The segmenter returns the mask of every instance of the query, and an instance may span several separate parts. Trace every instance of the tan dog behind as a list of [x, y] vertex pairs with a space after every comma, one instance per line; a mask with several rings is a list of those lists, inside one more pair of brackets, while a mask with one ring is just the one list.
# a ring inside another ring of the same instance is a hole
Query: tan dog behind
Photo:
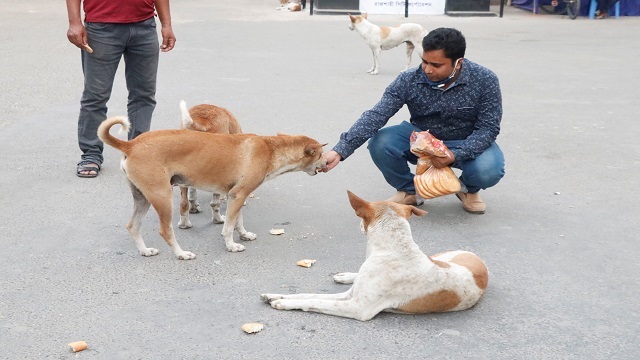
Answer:
[[277, 7], [276, 10], [286, 10], [294, 12], [296, 11], [300, 11], [302, 10], [301, 1], [299, 0], [280, 0], [280, 7]]
[[422, 56], [422, 40], [427, 35], [428, 31], [419, 24], [411, 23], [405, 23], [395, 27], [381, 27], [372, 23], [367, 20], [367, 13], [357, 16], [349, 15], [350, 19], [349, 29], [358, 32], [365, 40], [371, 49], [373, 56], [373, 67], [367, 72], [373, 75], [378, 74], [380, 68], [379, 57], [382, 50], [388, 50], [396, 47], [406, 42], [406, 50], [407, 62], [405, 70], [409, 68], [412, 54], [415, 49], [419, 57]]
[[262, 294], [261, 299], [276, 309], [285, 310], [296, 309], [352, 318], [364, 321], [372, 318], [382, 311], [410, 314], [455, 311], [467, 309], [476, 304], [485, 292], [488, 282], [488, 271], [483, 261], [473, 253], [462, 251], [453, 251], [442, 253], [429, 257], [422, 252], [412, 238], [408, 218], [413, 214], [420, 216], [425, 215], [425, 211], [410, 205], [404, 205], [393, 202], [385, 201], [369, 203], [348, 191], [350, 202], [356, 213], [362, 220], [361, 227], [368, 240], [365, 260], [358, 273], [342, 273], [334, 275], [334, 282], [354, 285], [347, 291], [337, 294]]
[[127, 117], [117, 116], [106, 119], [98, 128], [98, 136], [104, 143], [124, 152], [121, 168], [128, 178], [134, 200], [134, 212], [126, 227], [133, 238], [138, 249], [143, 256], [158, 255], [158, 249], [146, 247], [140, 232], [141, 223], [151, 204], [155, 209], [160, 219], [160, 234], [179, 259], [194, 259], [195, 254], [181, 249], [175, 237], [172, 225], [172, 186], [187, 186], [221, 194], [227, 194], [226, 220], [222, 230], [227, 250], [232, 252], [243, 251], [246, 247], [233, 241], [234, 228], [243, 240], [254, 240], [257, 236], [244, 228], [241, 209], [247, 196], [266, 181], [288, 172], [303, 171], [310, 175], [326, 169], [326, 161], [322, 156], [322, 144], [306, 136], [298, 135], [259, 136], [251, 134], [216, 134], [186, 130], [161, 130], [146, 132], [130, 141], [117, 139], [109, 133], [110, 128], [118, 123], [127, 131], [130, 126]]
[[[196, 105], [188, 109], [185, 101], [183, 99], [180, 103], [182, 117], [180, 127], [182, 129], [222, 134], [241, 134], [242, 130], [240, 125], [235, 116], [227, 109], [213, 105], [207, 104], [202, 104]], [[189, 213], [198, 213], [202, 211], [197, 201], [197, 190], [192, 187], [180, 187], [181, 195], [181, 201], [180, 206], [182, 215], [178, 224], [179, 228], [185, 229], [192, 227], [189, 217]], [[212, 212], [212, 221], [215, 223], [224, 223], [224, 216], [220, 214], [220, 194], [213, 193], [210, 205]]]

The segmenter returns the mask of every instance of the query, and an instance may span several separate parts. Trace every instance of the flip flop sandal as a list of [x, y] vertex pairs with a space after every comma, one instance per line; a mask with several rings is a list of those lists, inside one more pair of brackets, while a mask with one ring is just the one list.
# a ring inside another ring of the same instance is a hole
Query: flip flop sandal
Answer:
[[[77, 164], [77, 173], [76, 173], [78, 177], [87, 178], [93, 178], [97, 177], [101, 169], [100, 164], [98, 164], [94, 162], [86, 160], [82, 161]], [[92, 171], [96, 172], [94, 173], [96, 174], [84, 174], [81, 172], [90, 172]]]

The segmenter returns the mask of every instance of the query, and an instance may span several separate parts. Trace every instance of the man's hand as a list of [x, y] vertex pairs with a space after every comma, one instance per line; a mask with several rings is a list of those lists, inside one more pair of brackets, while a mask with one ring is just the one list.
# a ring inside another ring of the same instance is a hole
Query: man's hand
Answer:
[[162, 38], [162, 43], [160, 47], [161, 51], [163, 52], [167, 52], [173, 49], [175, 45], [176, 39], [171, 26], [163, 26], [161, 30]]
[[67, 32], [67, 37], [70, 42], [75, 45], [79, 48], [83, 48], [83, 46], [87, 44], [87, 34], [85, 28], [81, 22], [75, 22], [71, 23]]
[[326, 169], [322, 172], [327, 172], [329, 171], [338, 165], [342, 159], [341, 155], [332, 149], [331, 151], [324, 153], [323, 156], [327, 162], [327, 166]]
[[432, 164], [435, 168], [442, 168], [454, 163], [455, 161], [455, 155], [448, 149], [445, 149], [446, 157], [443, 157], [431, 156], [431, 160]]

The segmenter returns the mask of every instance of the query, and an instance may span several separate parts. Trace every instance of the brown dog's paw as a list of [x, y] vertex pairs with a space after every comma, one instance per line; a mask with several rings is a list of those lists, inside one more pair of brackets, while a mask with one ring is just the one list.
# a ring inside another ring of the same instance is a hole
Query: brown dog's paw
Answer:
[[251, 232], [247, 232], [245, 233], [240, 235], [240, 238], [241, 240], [250, 241], [257, 239], [257, 235]]
[[234, 242], [233, 244], [227, 245], [227, 250], [230, 252], [241, 252], [245, 250], [245, 246]]
[[141, 251], [140, 252], [141, 255], [147, 257], [154, 256], [158, 254], [159, 253], [158, 249], [152, 248], [146, 248], [145, 250]]
[[190, 260], [195, 259], [196, 255], [192, 253], [187, 251], [183, 251], [182, 253], [178, 254], [177, 255], [177, 256], [179, 260]]

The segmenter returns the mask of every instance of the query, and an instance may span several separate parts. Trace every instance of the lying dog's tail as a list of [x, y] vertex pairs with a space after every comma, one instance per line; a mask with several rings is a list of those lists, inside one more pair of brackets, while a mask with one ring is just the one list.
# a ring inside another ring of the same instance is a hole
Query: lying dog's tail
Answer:
[[127, 117], [123, 116], [115, 116], [107, 119], [101, 123], [99, 127], [97, 132], [98, 136], [104, 143], [113, 147], [123, 152], [123, 153], [127, 153], [130, 146], [128, 141], [121, 140], [113, 136], [109, 132], [112, 126], [119, 124], [122, 126], [121, 133], [127, 133], [130, 128], [130, 123]]
[[189, 129], [193, 123], [193, 120], [190, 115], [185, 101], [181, 99], [180, 105], [182, 116], [182, 127], [186, 129]]

